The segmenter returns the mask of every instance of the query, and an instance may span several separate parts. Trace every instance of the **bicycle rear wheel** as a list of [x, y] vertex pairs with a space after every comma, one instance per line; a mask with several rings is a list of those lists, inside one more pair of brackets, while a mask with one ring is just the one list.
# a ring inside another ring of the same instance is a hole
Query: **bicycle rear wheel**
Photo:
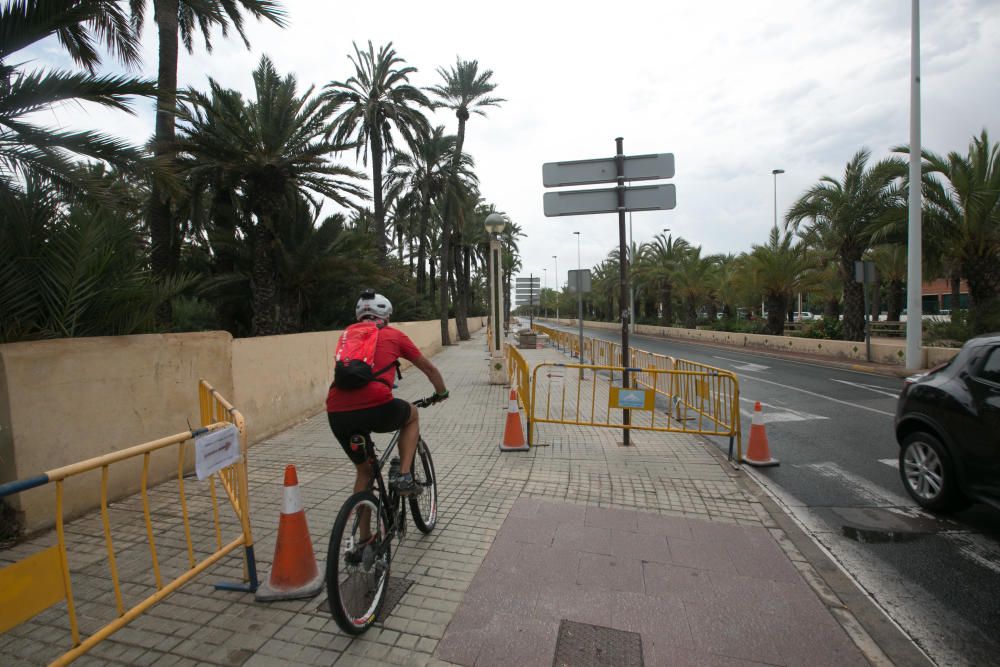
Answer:
[[419, 530], [425, 534], [431, 532], [436, 524], [437, 518], [437, 491], [435, 470], [429, 449], [424, 440], [420, 437], [418, 444], [412, 470], [414, 481], [423, 489], [421, 494], [410, 497], [410, 507], [414, 522]]
[[[327, 588], [330, 610], [339, 627], [348, 634], [357, 635], [366, 631], [376, 620], [386, 597], [391, 563], [391, 545], [388, 533], [386, 516], [375, 495], [369, 491], [355, 493], [343, 505], [333, 526], [327, 557]], [[365, 538], [375, 536], [371, 544], [365, 544]]]

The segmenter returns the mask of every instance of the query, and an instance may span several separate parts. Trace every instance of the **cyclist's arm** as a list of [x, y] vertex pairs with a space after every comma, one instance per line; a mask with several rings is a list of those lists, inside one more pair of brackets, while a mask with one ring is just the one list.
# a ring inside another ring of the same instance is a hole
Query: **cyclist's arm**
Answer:
[[416, 359], [411, 361], [428, 379], [433, 384], [436, 394], [445, 394], [447, 391], [444, 380], [441, 374], [434, 364], [426, 357], [422, 355]]

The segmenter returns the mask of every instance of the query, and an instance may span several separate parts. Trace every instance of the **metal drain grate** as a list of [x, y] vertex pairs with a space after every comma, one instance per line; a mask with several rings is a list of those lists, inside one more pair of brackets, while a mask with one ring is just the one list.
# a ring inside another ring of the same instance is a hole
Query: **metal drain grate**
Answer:
[[[391, 614], [395, 607], [413, 583], [412, 581], [404, 578], [398, 578], [390, 576], [389, 578], [385, 601], [379, 615], [379, 619], [375, 625], [382, 625], [387, 617]], [[325, 599], [319, 606], [317, 610], [326, 613], [330, 612], [329, 600]]]
[[553, 667], [643, 667], [643, 658], [641, 634], [599, 626], [573, 622], [564, 619], [560, 622]]

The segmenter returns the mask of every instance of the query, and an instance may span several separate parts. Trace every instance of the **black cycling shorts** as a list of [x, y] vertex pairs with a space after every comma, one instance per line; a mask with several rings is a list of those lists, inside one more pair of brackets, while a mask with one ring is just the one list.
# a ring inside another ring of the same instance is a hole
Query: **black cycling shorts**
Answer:
[[400, 429], [408, 419], [412, 408], [410, 402], [396, 398], [386, 403], [375, 407], [352, 411], [328, 413], [329, 424], [334, 435], [352, 462], [359, 464], [365, 461], [364, 450], [352, 451], [349, 439], [356, 434], [384, 433], [393, 432]]

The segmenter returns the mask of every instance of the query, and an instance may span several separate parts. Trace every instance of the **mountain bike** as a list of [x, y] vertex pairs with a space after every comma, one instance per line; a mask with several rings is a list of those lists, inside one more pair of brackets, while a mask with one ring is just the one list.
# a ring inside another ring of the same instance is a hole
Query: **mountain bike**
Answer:
[[[407, 526], [406, 509], [408, 504], [415, 526], [423, 533], [431, 533], [437, 521], [437, 491], [435, 471], [429, 448], [423, 438], [419, 437], [411, 471], [419, 491], [408, 498], [408, 503], [392, 486], [396, 458], [390, 464], [390, 483], [386, 484], [382, 472], [399, 439], [398, 430], [380, 457], [369, 433], [359, 433], [351, 438], [352, 446], [363, 447], [373, 472], [368, 489], [354, 494], [343, 504], [334, 523], [328, 548], [326, 582], [330, 610], [339, 627], [348, 634], [358, 635], [366, 631], [378, 618], [386, 597], [393, 553], [392, 542], [405, 536]], [[434, 396], [413, 402], [417, 407], [424, 408], [444, 399]]]

